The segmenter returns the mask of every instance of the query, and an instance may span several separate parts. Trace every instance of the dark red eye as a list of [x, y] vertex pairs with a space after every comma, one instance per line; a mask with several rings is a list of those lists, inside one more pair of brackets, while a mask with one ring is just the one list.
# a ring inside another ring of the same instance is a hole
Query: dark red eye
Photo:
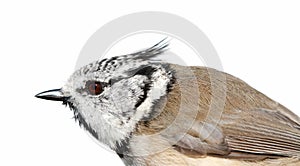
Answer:
[[86, 87], [88, 92], [92, 95], [98, 95], [103, 91], [101, 83], [96, 81], [89, 81], [87, 82], [86, 83]]

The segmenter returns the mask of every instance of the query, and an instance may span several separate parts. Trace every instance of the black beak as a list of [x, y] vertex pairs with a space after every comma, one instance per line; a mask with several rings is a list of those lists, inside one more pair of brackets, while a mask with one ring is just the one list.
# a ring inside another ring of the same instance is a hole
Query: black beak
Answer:
[[56, 101], [65, 101], [67, 97], [65, 97], [61, 91], [61, 89], [52, 89], [54, 90], [50, 90], [39, 93], [36, 95], [34, 96], [41, 99]]

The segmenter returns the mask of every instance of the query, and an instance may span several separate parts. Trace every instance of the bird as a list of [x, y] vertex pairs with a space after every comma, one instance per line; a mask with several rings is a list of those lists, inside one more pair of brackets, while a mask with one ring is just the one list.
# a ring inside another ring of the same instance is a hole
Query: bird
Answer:
[[169, 50], [169, 41], [164, 39], [151, 47], [136, 52], [98, 60], [84, 66], [74, 72], [63, 87], [38, 93], [35, 97], [48, 100], [59, 101], [68, 106], [73, 111], [75, 120], [95, 138], [101, 143], [106, 145], [118, 154], [126, 166], [163, 166], [167, 165], [178, 166], [192, 165], [223, 166], [227, 165], [234, 166], [244, 165], [248, 166], [277, 165], [281, 166], [288, 165], [300, 165], [300, 118], [294, 113], [279, 103], [271, 99], [242, 80], [225, 72], [202, 66], [186, 66], [164, 62], [159, 57]]

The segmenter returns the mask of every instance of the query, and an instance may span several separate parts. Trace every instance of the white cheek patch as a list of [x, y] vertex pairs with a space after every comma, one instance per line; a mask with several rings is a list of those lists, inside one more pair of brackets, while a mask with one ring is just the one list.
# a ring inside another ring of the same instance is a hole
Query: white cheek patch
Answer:
[[146, 117], [151, 113], [154, 102], [154, 101], [159, 99], [167, 93], [168, 84], [170, 83], [171, 77], [166, 71], [165, 69], [160, 67], [157, 71], [152, 74], [151, 78], [152, 84], [150, 89], [148, 92], [146, 100], [138, 107], [135, 116], [134, 114], [134, 119], [136, 119], [140, 120], [144, 117]]
[[139, 95], [140, 96], [144, 94], [144, 92], [143, 88], [145, 87], [145, 83], [144, 83], [147, 79], [147, 77], [145, 76], [138, 75], [131, 78], [122, 80], [118, 82], [115, 83], [110, 89], [110, 91], [104, 92], [107, 94], [103, 94], [109, 98], [108, 103], [115, 109], [111, 110], [108, 111], [110, 111], [114, 114], [116, 114], [125, 124], [129, 117], [130, 119], [134, 115], [136, 110], [135, 105], [139, 99]]

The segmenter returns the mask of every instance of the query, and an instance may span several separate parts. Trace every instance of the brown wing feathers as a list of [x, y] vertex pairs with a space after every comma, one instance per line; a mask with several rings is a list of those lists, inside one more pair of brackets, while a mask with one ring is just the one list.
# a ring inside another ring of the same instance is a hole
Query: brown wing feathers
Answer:
[[[174, 145], [179, 152], [193, 152], [193, 157], [202, 157], [204, 152], [208, 152], [208, 155], [217, 155], [220, 157], [228, 158], [249, 159], [258, 160], [266, 158], [275, 158], [289, 156], [300, 156], [300, 125], [299, 117], [294, 114], [290, 111], [261, 93], [257, 91], [239, 79], [227, 74], [223, 73], [226, 77], [225, 81], [219, 81], [213, 86], [220, 87], [216, 92], [221, 93], [226, 90], [226, 103], [220, 120], [216, 127], [215, 134], [212, 134], [211, 137], [217, 137], [217, 141], [210, 138], [201, 139], [201, 133], [195, 134], [196, 130], [191, 129], [190, 134], [177, 145]], [[163, 126], [158, 129], [154, 127], [158, 124], [170, 124], [170, 122], [162, 122], [174, 119], [180, 103], [185, 101], [177, 97], [181, 89], [176, 86], [174, 88], [167, 97], [168, 99], [166, 106], [160, 115], [149, 122], [147, 127], [143, 127], [143, 124], [139, 124], [137, 134], [147, 134], [150, 132], [158, 132], [168, 126]], [[207, 112], [210, 107], [210, 99], [214, 96], [218, 96], [218, 94], [212, 94], [210, 79], [207, 68], [201, 67], [191, 67], [198, 81], [200, 96], [199, 101], [200, 109], [194, 125], [201, 124], [206, 120]], [[182, 71], [184, 67], [176, 65], [171, 65], [173, 71]], [[185, 78], [182, 74], [180, 80], [190, 82], [189, 77]], [[199, 138], [199, 143], [191, 143], [195, 138]], [[212, 72], [220, 72], [218, 71], [208, 69]], [[226, 83], [226, 89], [223, 88]], [[190, 121], [195, 119], [186, 119]]]
[[282, 120], [283, 115], [277, 112], [273, 112], [261, 109], [257, 109], [249, 112], [240, 112], [240, 119], [231, 119], [229, 120], [235, 123], [228, 124], [224, 124], [223, 129], [224, 134], [226, 135], [225, 138], [231, 151], [235, 151], [240, 152], [257, 154], [289, 156], [300, 153], [300, 131], [294, 128], [295, 123], [285, 116]]

